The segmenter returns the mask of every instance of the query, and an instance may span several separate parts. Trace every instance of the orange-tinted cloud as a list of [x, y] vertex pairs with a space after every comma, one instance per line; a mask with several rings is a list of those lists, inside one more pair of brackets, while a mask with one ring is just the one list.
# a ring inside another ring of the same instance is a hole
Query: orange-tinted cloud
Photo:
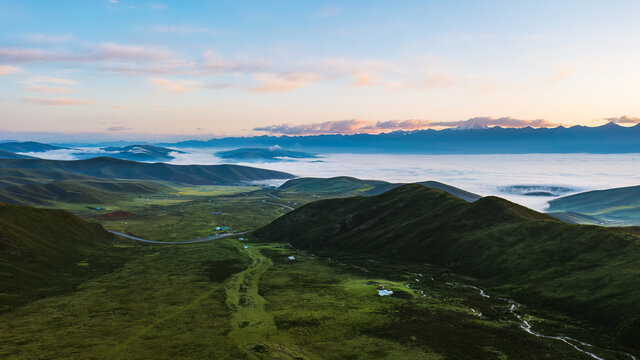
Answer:
[[640, 117], [629, 117], [625, 115], [626, 116], [616, 117], [607, 118], [603, 119], [606, 120], [610, 122], [621, 124], [640, 124]]
[[198, 88], [202, 87], [201, 83], [191, 80], [172, 80], [161, 78], [149, 78], [148, 82], [153, 85], [158, 86], [165, 91], [173, 93], [188, 93]]
[[255, 76], [256, 80], [262, 84], [255, 88], [254, 89], [255, 92], [284, 92], [305, 86], [311, 83], [319, 81], [322, 78], [318, 75], [313, 73], [294, 73], [285, 75], [275, 74], [259, 74]]
[[367, 133], [374, 134], [395, 131], [410, 131], [434, 128], [449, 128], [453, 127], [463, 129], [472, 129], [492, 127], [496, 126], [517, 128], [529, 126], [536, 127], [547, 127], [558, 126], [558, 124], [552, 123], [543, 119], [529, 120], [522, 120], [509, 117], [496, 118], [486, 117], [476, 117], [465, 120], [445, 122], [441, 121], [421, 120], [417, 119], [399, 120], [380, 121], [376, 122], [367, 120], [359, 119], [343, 120], [297, 125], [286, 124], [257, 127], [252, 130], [257, 131], [262, 131], [274, 134], [297, 135], [330, 134], [346, 134]]
[[79, 105], [86, 105], [92, 103], [89, 101], [80, 99], [66, 98], [45, 98], [30, 97], [21, 99], [21, 102], [26, 103], [40, 105], [64, 106]]
[[0, 65], [0, 76], [3, 76], [18, 73], [20, 72], [20, 68], [14, 66], [4, 65]]

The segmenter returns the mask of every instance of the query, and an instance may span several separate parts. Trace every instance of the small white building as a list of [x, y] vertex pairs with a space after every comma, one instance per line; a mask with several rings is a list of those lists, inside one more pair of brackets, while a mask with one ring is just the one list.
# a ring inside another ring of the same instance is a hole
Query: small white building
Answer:
[[243, 237], [239, 237], [238, 241], [239, 240], [241, 241], [245, 239]]
[[248, 249], [248, 246], [246, 245], [243, 246], [244, 249]]
[[295, 260], [295, 257], [293, 256], [288, 256], [288, 260], [293, 261], [291, 260]]
[[378, 295], [381, 296], [389, 296], [393, 294], [393, 291], [383, 290], [378, 290]]

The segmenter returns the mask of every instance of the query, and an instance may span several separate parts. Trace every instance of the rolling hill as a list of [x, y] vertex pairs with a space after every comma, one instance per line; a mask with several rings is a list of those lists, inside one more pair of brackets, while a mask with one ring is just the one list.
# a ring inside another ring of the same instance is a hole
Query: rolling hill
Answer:
[[66, 211], [34, 208], [0, 203], [0, 290], [0, 312], [43, 296], [72, 290], [75, 285], [92, 275], [109, 271], [121, 263], [105, 252], [116, 239], [113, 235], [105, 231], [100, 224], [89, 223]]
[[[280, 186], [278, 190], [297, 192], [326, 193], [344, 193], [354, 195], [377, 195], [406, 184], [398, 183], [393, 183], [377, 180], [365, 180], [342, 176], [344, 177], [322, 178], [303, 178], [293, 179]], [[478, 200], [482, 196], [449, 185], [434, 181], [425, 181], [418, 184], [428, 187], [441, 190], [465, 200], [471, 202]]]
[[44, 152], [54, 150], [66, 149], [65, 148], [42, 143], [34, 142], [28, 141], [30, 142], [8, 142], [0, 143], [0, 150], [6, 151], [14, 153], [29, 152]]
[[16, 154], [8, 151], [0, 150], [0, 159], [31, 159], [35, 157], [28, 156], [26, 155]]
[[608, 220], [617, 225], [640, 225], [640, 186], [632, 186], [628, 187], [618, 188], [604, 190], [590, 191], [555, 199], [549, 202], [549, 212], [555, 212], [568, 211], [596, 217]]
[[236, 150], [220, 151], [216, 152], [216, 156], [225, 159], [229, 159], [239, 161], [282, 161], [286, 158], [300, 159], [305, 158], [317, 158], [316, 155], [304, 152], [275, 148], [241, 148]]
[[170, 153], [184, 153], [184, 152], [167, 148], [149, 145], [128, 145], [130, 146], [118, 147], [104, 147], [99, 149], [110, 153], [99, 152], [97, 153], [74, 153], [73, 155], [80, 159], [87, 159], [99, 157], [108, 157], [125, 160], [151, 162], [161, 162], [173, 160], [175, 158]]
[[62, 171], [33, 169], [3, 169], [0, 172], [0, 189], [12, 186], [28, 184], [46, 184], [54, 181], [67, 180], [101, 180], [101, 179], [84, 175], [76, 174]]
[[97, 204], [104, 204], [133, 195], [142, 195], [159, 193], [170, 189], [154, 183], [141, 181], [137, 182], [127, 181], [85, 180], [67, 180], [65, 181], [56, 181], [44, 184], [29, 184], [6, 187], [0, 190], [0, 201], [13, 204], [22, 204], [45, 205], [53, 201], [72, 203]]
[[512, 297], [525, 303], [540, 305], [594, 321], [616, 335], [619, 342], [638, 347], [634, 340], [640, 337], [640, 293], [629, 289], [640, 289], [640, 239], [632, 234], [610, 228], [566, 224], [548, 216], [496, 197], [486, 197], [470, 203], [442, 191], [413, 184], [399, 187], [377, 196], [334, 199], [312, 202], [285, 215], [253, 233], [261, 240], [289, 243], [296, 247], [331, 256], [369, 258], [399, 263], [405, 262], [430, 263], [449, 268], [458, 273], [475, 277], [494, 294]]
[[103, 157], [84, 160], [68, 161], [34, 159], [0, 160], [0, 169], [30, 169], [58, 171], [107, 179], [123, 179], [160, 180], [193, 185], [234, 185], [250, 181], [272, 179], [288, 179], [294, 176], [288, 173], [236, 165], [172, 165], [161, 163], [142, 163]]

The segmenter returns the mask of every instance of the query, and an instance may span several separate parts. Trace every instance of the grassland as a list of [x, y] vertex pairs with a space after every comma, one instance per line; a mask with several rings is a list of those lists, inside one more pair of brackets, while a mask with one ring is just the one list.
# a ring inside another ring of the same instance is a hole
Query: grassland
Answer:
[[[76, 287], [38, 299], [0, 313], [0, 359], [95, 358], [110, 359], [457, 359], [590, 359], [561, 341], [538, 338], [524, 332], [504, 301], [484, 298], [466, 284], [479, 284], [476, 279], [456, 275], [447, 270], [421, 263], [396, 264], [365, 257], [326, 258], [277, 243], [258, 243], [250, 234], [246, 240], [222, 239], [206, 243], [170, 246], [113, 245], [102, 255], [117, 254], [125, 261], [106, 272], [93, 274]], [[212, 234], [215, 226], [225, 225], [236, 231], [250, 230], [264, 225], [290, 211], [273, 203], [299, 207], [318, 198], [309, 193], [286, 193], [273, 195], [273, 191], [238, 187], [181, 187], [167, 194], [121, 199], [105, 205], [102, 211], [87, 209], [88, 204], [55, 203], [56, 207], [67, 209], [108, 229], [120, 230], [153, 240], [183, 240]], [[553, 335], [566, 334], [595, 344], [594, 352], [607, 359], [628, 359], [623, 354], [601, 350], [616, 347], [612, 340], [586, 323], [535, 307], [523, 307], [521, 314], [538, 329]], [[130, 211], [136, 218], [125, 220], [101, 220], [95, 216], [115, 210]], [[375, 290], [380, 284], [400, 297], [380, 297]], [[82, 259], [73, 264], [79, 268], [92, 267], [93, 259]]]

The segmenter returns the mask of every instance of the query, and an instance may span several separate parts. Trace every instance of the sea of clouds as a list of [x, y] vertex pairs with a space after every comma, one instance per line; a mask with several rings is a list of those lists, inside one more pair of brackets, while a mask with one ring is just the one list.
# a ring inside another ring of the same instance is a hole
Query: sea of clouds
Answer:
[[[318, 159], [304, 159], [275, 162], [235, 162], [235, 164], [251, 166], [283, 171], [302, 177], [318, 177], [351, 176], [366, 179], [375, 179], [393, 182], [413, 182], [430, 180], [443, 182], [482, 195], [496, 195], [540, 211], [545, 210], [548, 201], [554, 198], [546, 196], [527, 196], [504, 192], [503, 188], [515, 185], [559, 186], [571, 189], [571, 193], [593, 190], [636, 185], [640, 185], [640, 154], [537, 154], [455, 155], [398, 155], [376, 154], [327, 154]], [[171, 153], [175, 158], [170, 164], [220, 164], [230, 162], [215, 156], [215, 152], [225, 149], [179, 149], [187, 153]], [[52, 151], [44, 153], [30, 154], [42, 158], [72, 160], [77, 149]]]

